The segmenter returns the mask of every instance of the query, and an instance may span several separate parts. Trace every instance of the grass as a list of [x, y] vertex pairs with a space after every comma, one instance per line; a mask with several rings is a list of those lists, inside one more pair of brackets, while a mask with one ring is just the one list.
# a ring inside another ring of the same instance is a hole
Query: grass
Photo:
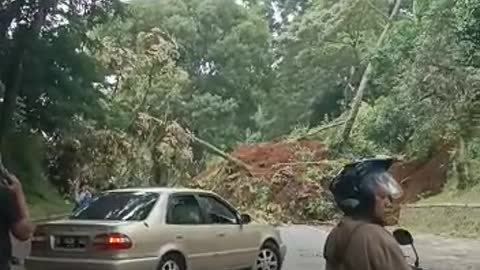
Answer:
[[426, 233], [444, 236], [449, 236], [464, 238], [471, 238], [480, 239], [480, 209], [478, 208], [473, 209], [461, 208], [408, 208], [402, 210], [400, 221], [400, 226], [417, 232]]
[[[466, 238], [471, 238], [480, 239], [480, 208], [456, 207], [441, 207], [419, 208], [413, 208], [403, 207], [400, 218], [400, 226], [405, 227], [414, 231], [439, 235]], [[459, 204], [480, 204], [480, 185], [464, 191], [459, 191], [455, 189], [456, 181], [452, 181], [445, 187], [445, 191], [438, 195], [421, 200], [417, 204], [446, 204], [450, 203]]]
[[50, 216], [62, 214], [70, 212], [72, 208], [71, 204], [67, 204], [65, 201], [60, 198], [50, 198], [46, 200], [35, 196], [27, 196], [27, 201], [29, 206], [30, 214], [32, 219], [42, 219], [46, 218]]
[[451, 203], [474, 204], [480, 204], [480, 184], [470, 189], [463, 191], [458, 191], [451, 187], [447, 187], [445, 191], [438, 195], [422, 200], [421, 203], [429, 204], [444, 203]]
[[49, 216], [67, 213], [72, 210], [73, 205], [62, 198], [58, 192], [49, 184], [44, 183], [46, 184], [38, 185], [34, 188], [25, 188], [25, 191], [27, 199], [27, 203], [29, 206], [30, 214], [32, 219], [41, 219], [49, 217]]
[[37, 134], [19, 132], [7, 135], [0, 147], [4, 164], [8, 170], [15, 174], [20, 180], [24, 191], [26, 195], [31, 217], [34, 219], [39, 219], [47, 217], [51, 215], [61, 214], [70, 211], [72, 207], [58, 193], [56, 188], [46, 180], [45, 174], [46, 174], [44, 161], [47, 154], [47, 145], [44, 139], [41, 135]]

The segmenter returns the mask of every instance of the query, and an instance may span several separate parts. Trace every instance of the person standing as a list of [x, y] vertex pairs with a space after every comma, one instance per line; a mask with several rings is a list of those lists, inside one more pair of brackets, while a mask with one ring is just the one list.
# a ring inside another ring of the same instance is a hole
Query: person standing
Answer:
[[20, 241], [26, 241], [32, 236], [34, 229], [33, 223], [31, 222], [25, 196], [20, 182], [16, 176], [7, 172], [4, 172], [1, 180], [2, 184], [0, 186], [0, 270], [10, 270], [12, 257], [12, 246], [10, 234]]
[[77, 185], [74, 190], [74, 198], [75, 204], [74, 211], [75, 211], [82, 208], [90, 203], [93, 197], [90, 186], [85, 182], [84, 182], [77, 184]]

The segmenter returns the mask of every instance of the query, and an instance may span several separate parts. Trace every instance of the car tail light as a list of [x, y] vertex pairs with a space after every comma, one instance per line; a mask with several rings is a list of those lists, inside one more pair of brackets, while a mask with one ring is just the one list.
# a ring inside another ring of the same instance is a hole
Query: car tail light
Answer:
[[132, 243], [131, 239], [127, 236], [119, 233], [111, 233], [109, 234], [105, 234], [97, 235], [95, 238], [93, 242], [94, 246], [98, 249], [107, 250], [119, 250], [128, 249], [132, 247]]
[[47, 235], [45, 233], [37, 231], [35, 231], [32, 237], [31, 242], [34, 243], [42, 243], [47, 242]]

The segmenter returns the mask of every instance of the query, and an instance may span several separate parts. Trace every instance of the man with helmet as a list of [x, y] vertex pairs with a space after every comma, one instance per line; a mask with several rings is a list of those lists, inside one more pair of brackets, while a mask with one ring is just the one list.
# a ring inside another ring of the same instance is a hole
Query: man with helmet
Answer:
[[411, 269], [394, 237], [385, 229], [386, 208], [390, 206], [393, 200], [401, 197], [403, 192], [401, 187], [388, 171], [394, 159], [384, 158], [357, 161], [344, 167], [331, 183], [330, 189], [334, 196], [335, 202], [345, 215], [344, 217], [328, 236], [324, 249], [324, 256], [327, 265], [325, 270], [407, 270]]

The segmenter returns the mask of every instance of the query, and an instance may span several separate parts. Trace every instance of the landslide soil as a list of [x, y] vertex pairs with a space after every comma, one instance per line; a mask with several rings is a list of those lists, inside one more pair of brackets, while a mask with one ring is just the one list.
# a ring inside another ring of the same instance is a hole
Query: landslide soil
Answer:
[[[327, 147], [317, 141], [299, 141], [297, 142], [283, 142], [248, 145], [241, 145], [230, 154], [249, 166], [248, 171], [230, 162], [223, 161], [213, 165], [195, 178], [194, 187], [210, 189], [228, 198], [239, 208], [253, 215], [255, 219], [267, 221], [280, 221], [286, 223], [303, 223], [322, 222], [334, 219], [338, 213], [332, 204], [332, 199], [328, 189], [328, 184], [333, 177], [347, 160], [331, 159]], [[423, 194], [437, 194], [441, 191], [447, 177], [448, 151], [440, 151], [429, 159], [421, 161], [398, 162], [392, 166], [391, 172], [402, 185], [405, 191], [404, 197], [396, 203], [390, 214], [389, 224], [393, 225], [397, 222], [401, 203], [414, 202]]]

